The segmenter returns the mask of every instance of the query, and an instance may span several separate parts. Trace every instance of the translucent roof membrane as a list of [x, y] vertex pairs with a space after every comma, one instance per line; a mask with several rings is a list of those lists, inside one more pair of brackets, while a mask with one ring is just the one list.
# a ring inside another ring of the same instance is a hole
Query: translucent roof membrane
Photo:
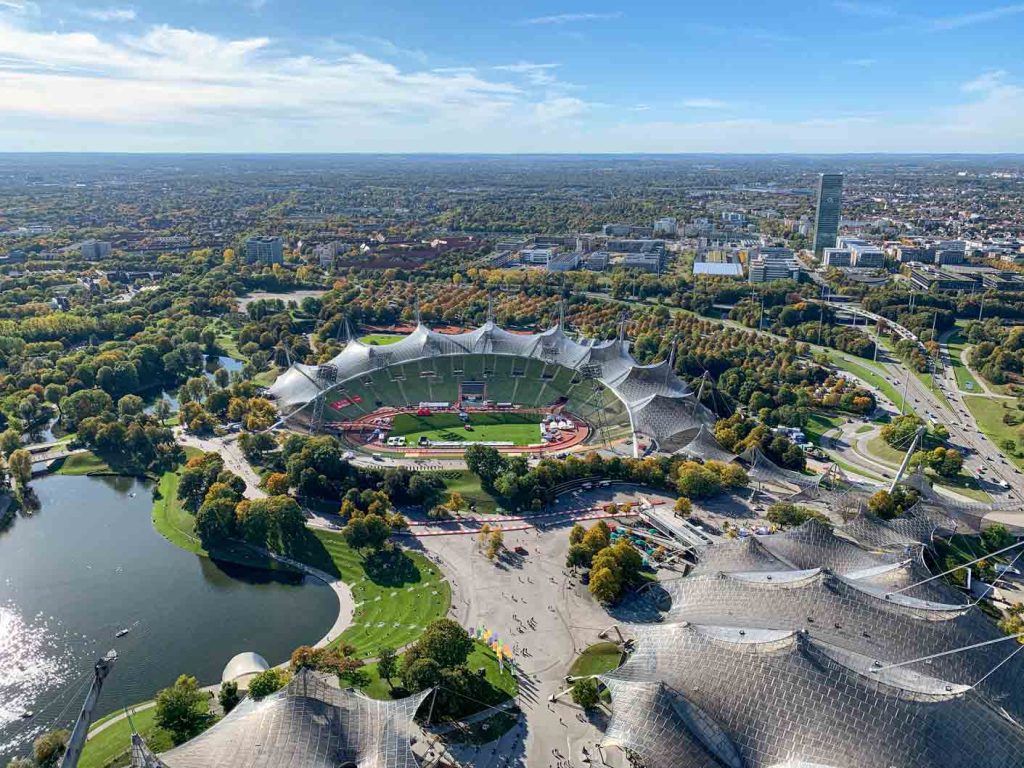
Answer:
[[332, 389], [342, 389], [346, 382], [374, 371], [409, 362], [464, 355], [499, 355], [541, 360], [573, 370], [584, 369], [608, 388], [625, 405], [633, 431], [649, 438], [664, 450], [673, 450], [689, 442], [703, 425], [713, 424], [713, 414], [697, 402], [689, 387], [672, 370], [667, 360], [643, 367], [630, 355], [628, 342], [622, 340], [577, 342], [569, 339], [558, 326], [538, 334], [515, 334], [488, 323], [476, 330], [458, 334], [439, 334], [421, 324], [412, 333], [393, 344], [377, 347], [353, 341], [327, 363], [337, 368], [336, 384], [321, 391], [317, 384], [317, 366], [294, 364], [277, 379], [269, 390], [284, 416], [295, 415], [318, 397], [330, 397]]
[[349, 764], [362, 768], [416, 768], [418, 763], [410, 748], [413, 716], [430, 691], [395, 701], [376, 701], [350, 689], [340, 690], [314, 673], [305, 670], [298, 673], [285, 689], [258, 702], [246, 698], [222, 720], [198, 737], [154, 758], [142, 742], [131, 750], [132, 768], [281, 768], [336, 768]]

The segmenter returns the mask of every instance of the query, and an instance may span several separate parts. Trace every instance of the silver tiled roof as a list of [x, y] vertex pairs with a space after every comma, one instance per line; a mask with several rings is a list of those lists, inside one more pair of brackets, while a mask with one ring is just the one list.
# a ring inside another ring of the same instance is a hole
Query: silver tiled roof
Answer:
[[416, 768], [418, 763], [410, 747], [412, 719], [430, 690], [396, 701], [377, 701], [350, 689], [341, 690], [305, 669], [295, 676], [285, 689], [260, 701], [245, 699], [221, 721], [195, 739], [155, 757], [141, 743], [132, 747], [132, 768], [278, 768], [336, 768], [350, 764], [360, 768]]

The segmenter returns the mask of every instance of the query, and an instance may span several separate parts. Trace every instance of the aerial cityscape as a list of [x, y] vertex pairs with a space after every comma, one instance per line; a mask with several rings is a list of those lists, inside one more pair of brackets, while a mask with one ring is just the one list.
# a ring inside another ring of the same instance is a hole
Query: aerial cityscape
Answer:
[[252, 2], [98, 5], [0, 0], [0, 391], [0, 764], [9, 768], [797, 768], [1019, 768], [1024, 762], [1024, 302], [1024, 88], [1016, 81], [1024, 6], [854, 2], [693, 7], [529, 4], [493, 10], [457, 3]]

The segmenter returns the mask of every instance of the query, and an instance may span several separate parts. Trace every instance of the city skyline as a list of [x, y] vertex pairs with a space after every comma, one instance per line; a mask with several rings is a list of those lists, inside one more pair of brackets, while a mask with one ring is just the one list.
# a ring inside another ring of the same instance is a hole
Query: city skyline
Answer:
[[625, 5], [606, 2], [556, 4], [532, 2], [487, 13], [464, 3], [355, 2], [338, 9], [320, 1], [286, 4], [273, 0], [209, 4], [52, 2], [48, 0], [0, 0], [0, 148], [10, 151], [341, 152], [845, 153], [862, 152], [986, 153], [1024, 151], [1024, 137], [1016, 126], [1024, 114], [1024, 92], [1016, 46], [1024, 26], [1024, 4], [993, 2], [980, 7], [950, 0], [935, 3], [819, 2], [805, 8], [773, 1], [752, 9], [735, 1], [693, 10], [653, 2]]

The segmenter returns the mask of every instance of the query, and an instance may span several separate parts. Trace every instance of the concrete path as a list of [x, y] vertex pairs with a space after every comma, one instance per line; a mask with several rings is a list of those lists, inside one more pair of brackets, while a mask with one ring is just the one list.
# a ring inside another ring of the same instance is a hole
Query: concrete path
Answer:
[[260, 486], [261, 479], [245, 458], [237, 444], [237, 434], [220, 437], [200, 437], [186, 432], [181, 426], [174, 428], [174, 433], [179, 444], [206, 452], [213, 452], [219, 454], [223, 458], [225, 467], [242, 478], [246, 484], [245, 497], [251, 499], [267, 497], [266, 493]]

